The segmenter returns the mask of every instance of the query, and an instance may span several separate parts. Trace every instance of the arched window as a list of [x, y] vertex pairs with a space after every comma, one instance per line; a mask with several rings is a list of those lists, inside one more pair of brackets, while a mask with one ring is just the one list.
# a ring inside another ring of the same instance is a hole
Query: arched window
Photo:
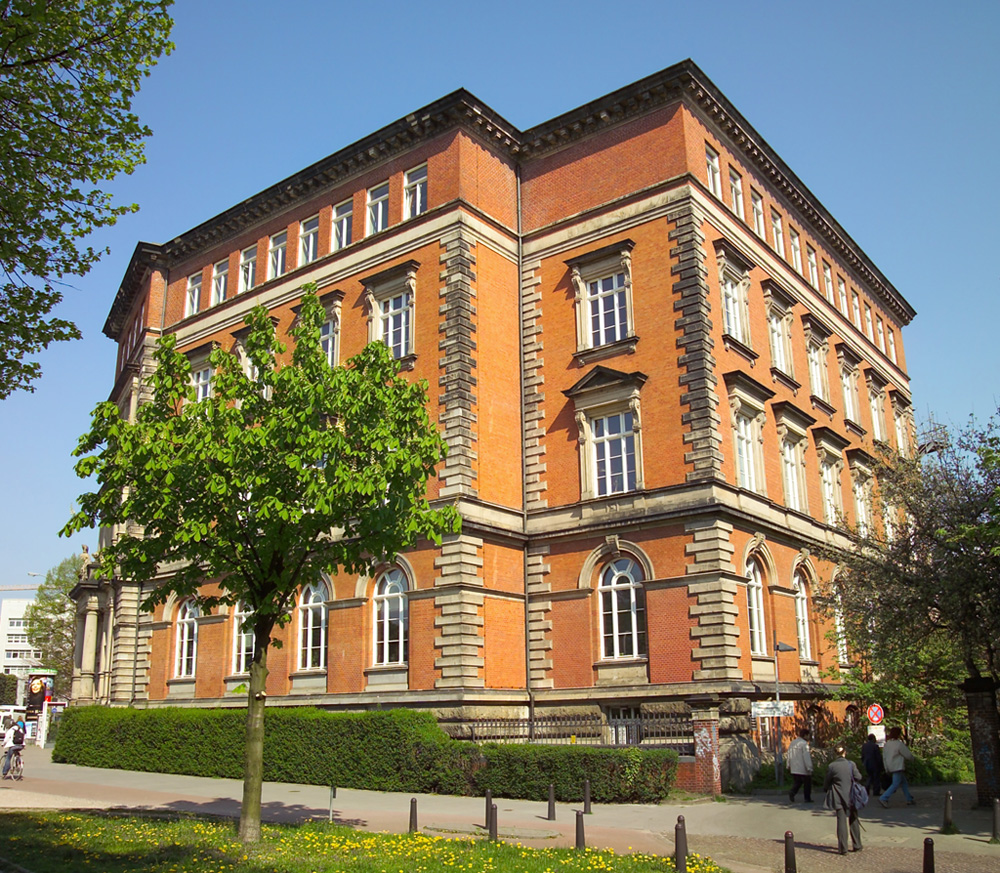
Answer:
[[325, 667], [325, 647], [326, 627], [325, 591], [322, 586], [309, 586], [303, 590], [299, 604], [299, 661], [298, 666], [299, 670], [320, 669]]
[[248, 674], [253, 657], [255, 644], [253, 627], [243, 629], [243, 623], [251, 613], [244, 601], [239, 601], [234, 605], [233, 614], [233, 633], [234, 643], [233, 674]]
[[178, 608], [177, 617], [176, 649], [175, 658], [175, 677], [194, 677], [197, 655], [197, 619], [201, 612], [197, 604], [192, 598], [182, 602]]
[[374, 649], [373, 662], [377, 665], [389, 665], [406, 663], [408, 655], [408, 601], [407, 597], [408, 585], [405, 574], [398, 568], [393, 568], [381, 574], [376, 584], [373, 606], [374, 610]]
[[796, 570], [793, 579], [793, 587], [795, 594], [795, 610], [798, 648], [801, 660], [812, 660], [809, 624], [808, 589], [808, 584], [805, 574], [802, 570]]
[[763, 572], [759, 558], [751, 557], [747, 564], [747, 607], [751, 653], [755, 655], [767, 655], [767, 649], [764, 620], [763, 579]]
[[642, 569], [632, 558], [622, 557], [605, 566], [600, 577], [602, 654], [605, 659], [645, 656], [646, 650], [645, 600]]

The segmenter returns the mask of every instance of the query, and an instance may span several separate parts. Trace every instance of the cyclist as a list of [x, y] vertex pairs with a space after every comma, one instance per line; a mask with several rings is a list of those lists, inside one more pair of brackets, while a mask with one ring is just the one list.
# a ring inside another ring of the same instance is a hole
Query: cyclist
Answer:
[[25, 733], [25, 725], [23, 721], [19, 720], [6, 731], [3, 746], [6, 751], [2, 767], [2, 774], [3, 778], [7, 778], [10, 769], [12, 756], [16, 752], [22, 751], [24, 747]]

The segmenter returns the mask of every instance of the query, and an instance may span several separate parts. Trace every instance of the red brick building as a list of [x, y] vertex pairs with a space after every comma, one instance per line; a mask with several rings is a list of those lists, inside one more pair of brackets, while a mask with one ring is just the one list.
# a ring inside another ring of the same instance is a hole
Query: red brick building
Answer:
[[[262, 301], [287, 331], [304, 282], [316, 282], [330, 316], [324, 334], [333, 366], [375, 339], [387, 341], [407, 372], [431, 385], [429, 406], [451, 449], [431, 486], [431, 498], [457, 502], [464, 529], [438, 548], [417, 548], [369, 579], [337, 575], [306, 590], [269, 661], [271, 702], [345, 708], [397, 705], [431, 708], [448, 721], [555, 711], [621, 715], [668, 709], [705, 693], [721, 701], [723, 734], [748, 730], [749, 701], [773, 695], [775, 639], [796, 647], [780, 657], [782, 696], [800, 702], [799, 717], [823, 695], [821, 673], [841, 656], [813, 600], [833, 569], [815, 558], [816, 547], [837, 538], [840, 521], [867, 525], [873, 446], [907, 446], [912, 423], [901, 330], [915, 311], [789, 168], [693, 63], [683, 62], [527, 131], [522, 132], [466, 91], [456, 91], [160, 245], [138, 244], [104, 328], [120, 348], [112, 397], [128, 415], [141, 401], [156, 338], [172, 332], [207, 391], [207, 353], [213, 342], [238, 351], [245, 313]], [[81, 583], [76, 699], [240, 706], [247, 647], [230, 612], [200, 615], [186, 603], [169, 602], [152, 616], [138, 614], [135, 584]]]

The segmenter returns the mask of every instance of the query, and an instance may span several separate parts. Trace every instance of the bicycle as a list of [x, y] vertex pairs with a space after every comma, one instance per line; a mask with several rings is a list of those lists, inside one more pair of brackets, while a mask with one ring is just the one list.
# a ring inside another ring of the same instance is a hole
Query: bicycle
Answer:
[[8, 772], [4, 778], [10, 778], [15, 781], [19, 781], [23, 779], [23, 762], [20, 749], [15, 749], [11, 755], [10, 767]]

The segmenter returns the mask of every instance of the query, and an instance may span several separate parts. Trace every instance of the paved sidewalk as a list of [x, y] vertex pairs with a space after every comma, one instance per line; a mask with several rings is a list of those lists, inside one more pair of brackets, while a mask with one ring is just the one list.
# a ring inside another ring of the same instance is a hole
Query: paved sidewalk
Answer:
[[[735, 873], [781, 873], [784, 869], [784, 832], [794, 832], [798, 873], [921, 873], [924, 838], [934, 838], [936, 873], [1000, 873], [1000, 846], [990, 845], [992, 810], [974, 808], [975, 794], [972, 785], [913, 788], [919, 805], [908, 807], [897, 797], [886, 811], [875, 802], [862, 813], [864, 852], [840, 856], [835, 851], [835, 818], [821, 808], [821, 792], [815, 805], [789, 804], [784, 794], [728, 797], [725, 802], [697, 799], [654, 805], [593, 805], [593, 814], [584, 818], [588, 846], [671, 855], [676, 817], [684, 814], [690, 851], [708, 855]], [[78, 767], [51, 763], [49, 750], [25, 749], [25, 778], [22, 782], [0, 781], [0, 808], [160, 810], [237, 817], [242, 793], [241, 781]], [[577, 804], [558, 804], [556, 822], [547, 821], [545, 803], [501, 799], [497, 801], [500, 838], [533, 846], [574, 846]], [[332, 805], [336, 822], [365, 830], [403, 832], [408, 828], [411, 795], [340, 789]], [[425, 833], [454, 836], [482, 833], [485, 809], [483, 799], [418, 794], [418, 824]], [[265, 782], [263, 793], [263, 816], [267, 821], [292, 823], [315, 818], [327, 820], [331, 795], [328, 787]], [[962, 834], [944, 836], [938, 833], [942, 821], [945, 790], [954, 794], [954, 819]]]

